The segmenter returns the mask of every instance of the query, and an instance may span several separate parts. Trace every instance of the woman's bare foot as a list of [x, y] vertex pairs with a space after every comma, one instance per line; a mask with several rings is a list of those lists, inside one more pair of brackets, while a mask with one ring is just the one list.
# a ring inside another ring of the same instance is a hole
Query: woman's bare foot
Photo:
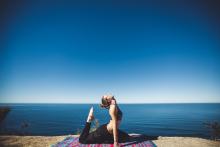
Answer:
[[91, 107], [87, 118], [87, 122], [91, 122], [94, 118], [93, 112], [93, 110], [94, 112], [93, 107]]

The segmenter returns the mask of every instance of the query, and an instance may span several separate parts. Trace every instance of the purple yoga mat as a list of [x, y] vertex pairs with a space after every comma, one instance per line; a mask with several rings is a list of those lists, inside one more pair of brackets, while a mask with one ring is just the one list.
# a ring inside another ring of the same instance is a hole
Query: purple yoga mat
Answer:
[[[79, 137], [67, 136], [69, 137], [67, 137], [62, 141], [57, 143], [57, 144], [50, 146], [53, 147], [114, 147], [114, 145], [112, 144], [83, 144], [79, 143]], [[156, 146], [152, 141], [148, 140], [149, 141], [135, 142], [136, 141], [132, 142], [119, 143], [120, 147], [124, 147], [122, 146], [129, 147], [156, 147]]]

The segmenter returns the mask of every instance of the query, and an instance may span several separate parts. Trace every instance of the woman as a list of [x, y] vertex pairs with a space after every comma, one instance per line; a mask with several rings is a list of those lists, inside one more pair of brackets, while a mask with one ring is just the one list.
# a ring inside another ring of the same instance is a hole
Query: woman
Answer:
[[111, 116], [111, 120], [107, 123], [102, 125], [94, 131], [90, 133], [89, 132], [91, 124], [91, 122], [94, 118], [93, 113], [93, 106], [90, 110], [85, 127], [79, 138], [79, 142], [85, 144], [105, 143], [114, 143], [114, 146], [117, 147], [119, 142], [125, 142], [130, 140], [130, 136], [126, 133], [118, 129], [122, 119], [122, 112], [119, 108], [114, 97], [115, 96], [108, 95], [104, 95], [102, 98], [100, 106], [109, 110], [109, 115]]

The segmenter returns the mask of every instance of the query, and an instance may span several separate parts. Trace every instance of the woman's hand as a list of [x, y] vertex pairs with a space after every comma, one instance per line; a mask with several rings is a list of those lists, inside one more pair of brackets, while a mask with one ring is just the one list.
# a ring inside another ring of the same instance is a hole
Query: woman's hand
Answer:
[[118, 142], [114, 142], [114, 147], [120, 147]]

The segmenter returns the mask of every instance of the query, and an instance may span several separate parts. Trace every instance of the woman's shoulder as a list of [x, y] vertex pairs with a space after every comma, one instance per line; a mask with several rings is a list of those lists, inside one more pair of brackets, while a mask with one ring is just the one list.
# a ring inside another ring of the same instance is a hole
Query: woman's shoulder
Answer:
[[109, 111], [113, 111], [114, 113], [115, 109], [117, 111], [118, 110], [118, 106], [116, 102], [116, 100], [111, 100], [110, 107], [109, 106]]
[[114, 99], [112, 99], [111, 102], [112, 105], [116, 105], [116, 100]]

